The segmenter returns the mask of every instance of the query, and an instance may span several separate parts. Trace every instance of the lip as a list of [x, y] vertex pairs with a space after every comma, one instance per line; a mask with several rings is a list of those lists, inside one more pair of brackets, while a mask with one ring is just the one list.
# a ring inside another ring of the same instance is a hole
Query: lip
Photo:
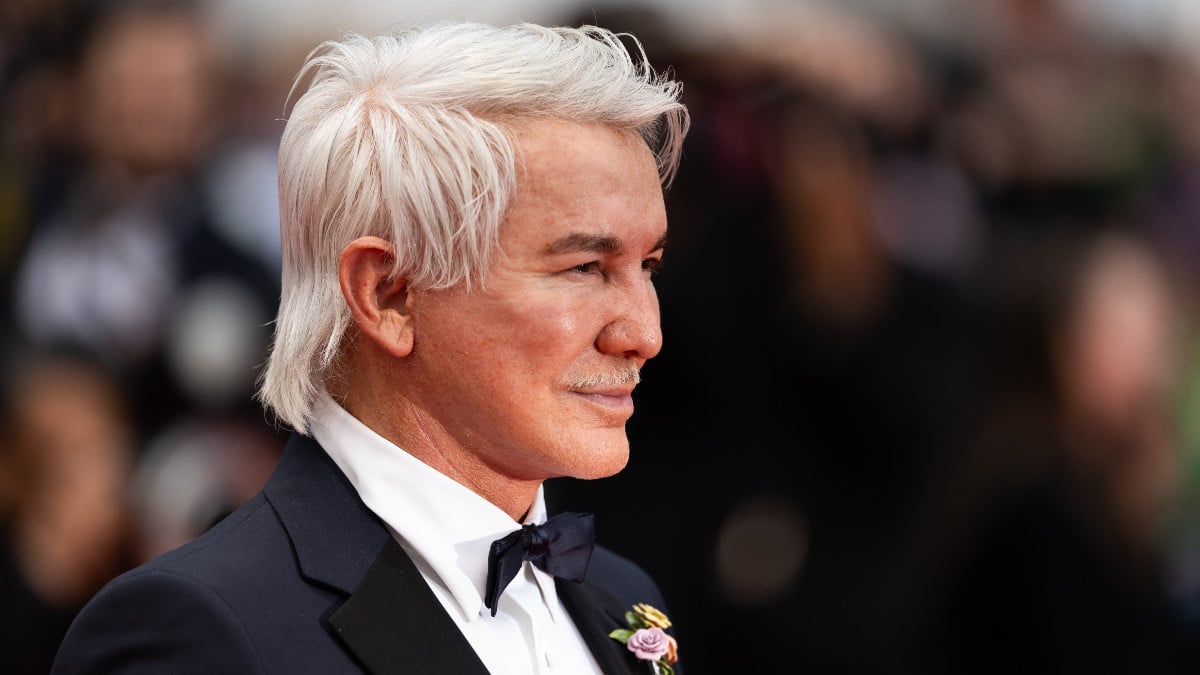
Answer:
[[615, 388], [580, 390], [572, 390], [572, 393], [606, 409], [633, 412], [632, 387], [617, 387]]

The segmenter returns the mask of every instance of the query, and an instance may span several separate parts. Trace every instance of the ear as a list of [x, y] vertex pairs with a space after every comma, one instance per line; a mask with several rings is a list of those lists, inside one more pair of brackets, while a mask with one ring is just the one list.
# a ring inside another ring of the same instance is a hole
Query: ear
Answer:
[[412, 295], [409, 290], [406, 278], [392, 276], [394, 257], [394, 246], [381, 238], [369, 236], [353, 240], [343, 249], [339, 259], [339, 281], [342, 292], [361, 335], [386, 352], [397, 357], [406, 357], [412, 351], [414, 339], [411, 310]]

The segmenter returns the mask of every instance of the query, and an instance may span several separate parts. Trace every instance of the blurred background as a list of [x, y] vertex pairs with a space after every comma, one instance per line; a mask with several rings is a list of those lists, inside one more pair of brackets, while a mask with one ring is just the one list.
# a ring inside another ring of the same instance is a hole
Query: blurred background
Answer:
[[681, 78], [694, 123], [678, 178], [667, 196], [672, 238], [659, 286], [666, 350], [646, 367], [630, 431], [633, 459], [622, 475], [598, 482], [552, 481], [551, 507], [597, 511], [601, 542], [640, 561], [664, 586], [688, 674], [1200, 673], [1200, 34], [1200, 5], [1183, 0], [943, 0], [543, 2], [371, 2], [367, 0], [213, 0], [201, 1], [5, 0], [0, 6], [0, 616], [0, 671], [43, 674], [72, 615], [111, 576], [194, 537], [261, 487], [287, 438], [250, 399], [278, 298], [279, 242], [274, 165], [285, 96], [305, 53], [322, 39], [444, 17], [602, 26], [639, 35], [653, 64]]

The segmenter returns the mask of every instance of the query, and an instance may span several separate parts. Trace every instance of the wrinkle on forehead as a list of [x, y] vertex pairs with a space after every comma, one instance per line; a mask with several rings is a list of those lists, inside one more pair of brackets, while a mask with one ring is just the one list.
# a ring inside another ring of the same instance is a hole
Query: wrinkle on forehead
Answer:
[[551, 118], [535, 118], [508, 122], [503, 124], [514, 146], [519, 181], [526, 177], [531, 165], [553, 160], [565, 153], [569, 154], [580, 151], [577, 141], [581, 134], [562, 134], [554, 132], [563, 129], [571, 130], [601, 129], [609, 132], [608, 137], [622, 147], [634, 146], [644, 149], [653, 160], [653, 152], [636, 130], [620, 128], [592, 122], [575, 122]]

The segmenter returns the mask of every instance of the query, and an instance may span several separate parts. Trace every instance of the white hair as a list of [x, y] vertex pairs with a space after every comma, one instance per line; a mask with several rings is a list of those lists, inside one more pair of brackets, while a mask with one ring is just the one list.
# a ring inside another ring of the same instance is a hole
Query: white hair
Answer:
[[[389, 241], [395, 248], [394, 274], [403, 276], [413, 288], [441, 288], [478, 283], [485, 275], [498, 241], [498, 232], [516, 187], [516, 152], [505, 123], [541, 118], [599, 124], [639, 134], [655, 155], [664, 187], [673, 179], [690, 118], [679, 99], [681, 84], [652, 70], [637, 39], [595, 27], [569, 28], [521, 24], [499, 27], [463, 22], [446, 22], [372, 38], [356, 34], [322, 44], [310, 54], [295, 81], [294, 92], [307, 77], [311, 82], [293, 107], [282, 136], [279, 154], [279, 183], [283, 248], [282, 294], [272, 347], [258, 397], [292, 428], [306, 433], [312, 406], [337, 358], [351, 316], [338, 286], [338, 260], [343, 247], [358, 237], [373, 235]], [[624, 37], [635, 47], [632, 55], [620, 41]]]

